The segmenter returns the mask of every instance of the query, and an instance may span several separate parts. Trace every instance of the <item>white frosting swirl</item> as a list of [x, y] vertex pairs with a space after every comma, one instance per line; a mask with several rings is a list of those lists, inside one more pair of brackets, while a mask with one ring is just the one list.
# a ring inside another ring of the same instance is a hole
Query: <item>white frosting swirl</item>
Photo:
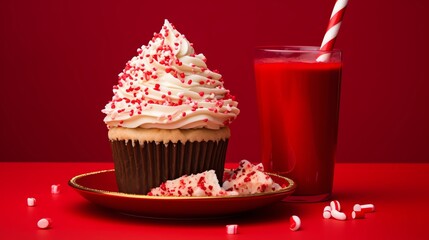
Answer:
[[102, 111], [106, 116], [104, 120], [108, 127], [147, 128], [172, 129], [184, 129], [199, 128], [218, 129], [230, 124], [239, 113], [235, 99], [223, 85], [222, 75], [207, 68], [205, 55], [201, 54], [195, 54], [192, 44], [166, 20], [159, 34], [154, 32], [154, 36], [147, 46], [143, 46], [137, 50], [138, 54], [127, 63], [125, 68], [119, 75], [119, 81], [113, 90], [114, 96]]

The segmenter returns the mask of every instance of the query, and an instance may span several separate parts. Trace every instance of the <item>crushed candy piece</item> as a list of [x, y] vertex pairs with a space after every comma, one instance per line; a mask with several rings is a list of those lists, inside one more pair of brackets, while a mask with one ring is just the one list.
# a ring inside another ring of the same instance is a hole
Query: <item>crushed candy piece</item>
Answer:
[[224, 182], [222, 187], [227, 191], [229, 195], [239, 195], [260, 193], [267, 192], [272, 192], [281, 189], [280, 185], [274, 182], [270, 176], [263, 172], [264, 170], [262, 163], [255, 165], [246, 160], [242, 160], [239, 164], [238, 168], [227, 173], [229, 176]]
[[246, 195], [258, 193], [271, 192], [276, 191], [282, 188], [279, 184], [275, 183], [270, 176], [263, 172], [264, 169], [262, 164], [253, 165], [253, 164], [246, 160], [242, 160], [239, 164], [238, 168], [234, 170], [226, 170], [224, 176], [224, 182], [221, 188], [214, 170], [211, 170], [196, 174], [189, 175], [185, 175], [179, 178], [173, 180], [169, 180], [163, 183], [158, 187], [152, 189], [148, 194], [150, 196], [168, 196], [191, 197], [218, 196], [225, 196]]

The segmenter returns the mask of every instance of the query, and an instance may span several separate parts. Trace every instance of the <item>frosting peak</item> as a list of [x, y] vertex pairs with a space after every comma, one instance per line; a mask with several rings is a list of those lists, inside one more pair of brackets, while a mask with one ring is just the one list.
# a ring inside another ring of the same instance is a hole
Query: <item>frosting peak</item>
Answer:
[[127, 62], [125, 68], [119, 75], [118, 84], [113, 87], [114, 96], [102, 111], [106, 116], [104, 120], [108, 127], [179, 129], [201, 128], [218, 129], [230, 124], [239, 113], [235, 99], [224, 86], [222, 76], [216, 71], [211, 71], [206, 64], [207, 58], [202, 54], [196, 54], [192, 45], [185, 36], [179, 33], [172, 24], [166, 20], [160, 32], [155, 34], [147, 45], [137, 49], [138, 55]]

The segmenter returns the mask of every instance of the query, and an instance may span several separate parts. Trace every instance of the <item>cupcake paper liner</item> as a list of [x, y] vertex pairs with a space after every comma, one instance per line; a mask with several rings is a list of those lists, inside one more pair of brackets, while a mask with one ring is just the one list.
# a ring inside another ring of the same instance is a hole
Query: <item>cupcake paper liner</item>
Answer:
[[194, 174], [214, 169], [220, 182], [223, 176], [226, 152], [228, 143], [228, 140], [213, 141], [193, 142], [188, 141], [184, 143], [180, 142], [174, 143], [170, 142], [166, 143], [160, 142], [145, 142], [141, 144], [137, 141], [127, 140], [111, 141], [117, 183], [119, 191], [124, 193], [141, 194], [147, 194], [152, 188], [157, 187], [163, 182], [177, 178], [186, 175]]

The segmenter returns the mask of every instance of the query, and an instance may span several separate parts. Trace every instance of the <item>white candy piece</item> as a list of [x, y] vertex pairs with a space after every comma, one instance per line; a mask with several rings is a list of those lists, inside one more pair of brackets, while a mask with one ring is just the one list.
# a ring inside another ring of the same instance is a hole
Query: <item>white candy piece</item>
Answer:
[[351, 215], [353, 219], [360, 219], [365, 217], [365, 213], [362, 211], [352, 211]]
[[37, 224], [38, 228], [42, 229], [46, 229], [51, 227], [52, 220], [49, 218], [43, 218], [41, 219], [37, 222]]
[[361, 205], [359, 204], [355, 204], [353, 207], [353, 211], [359, 212], [358, 211], [360, 212], [361, 210]]
[[238, 232], [238, 225], [234, 224], [230, 224], [232, 225], [226, 225], [226, 230], [227, 234], [237, 234]]
[[299, 230], [299, 229], [301, 225], [301, 221], [299, 217], [295, 215], [292, 215], [290, 218], [290, 228], [292, 231], [296, 231]]
[[331, 215], [334, 219], [341, 220], [346, 220], [347, 218], [345, 213], [337, 211], [338, 210], [332, 209], [331, 214]]
[[353, 211], [361, 211], [365, 213], [372, 212], [376, 211], [375, 210], [375, 206], [372, 204], [365, 204], [359, 205], [361, 204], [355, 204], [353, 207]]
[[28, 197], [30, 198], [27, 198], [27, 206], [31, 207], [35, 206], [36, 202], [36, 199], [32, 197]]
[[328, 219], [331, 218], [331, 212], [332, 210], [330, 206], [325, 206], [324, 210], [323, 211], [323, 217], [324, 219]]
[[341, 210], [341, 206], [339, 202], [340, 201], [334, 200], [330, 202], [330, 206], [332, 210], [342, 211]]
[[60, 185], [58, 184], [55, 184], [51, 185], [51, 193], [54, 194], [59, 194], [60, 192], [60, 188], [59, 190]]

